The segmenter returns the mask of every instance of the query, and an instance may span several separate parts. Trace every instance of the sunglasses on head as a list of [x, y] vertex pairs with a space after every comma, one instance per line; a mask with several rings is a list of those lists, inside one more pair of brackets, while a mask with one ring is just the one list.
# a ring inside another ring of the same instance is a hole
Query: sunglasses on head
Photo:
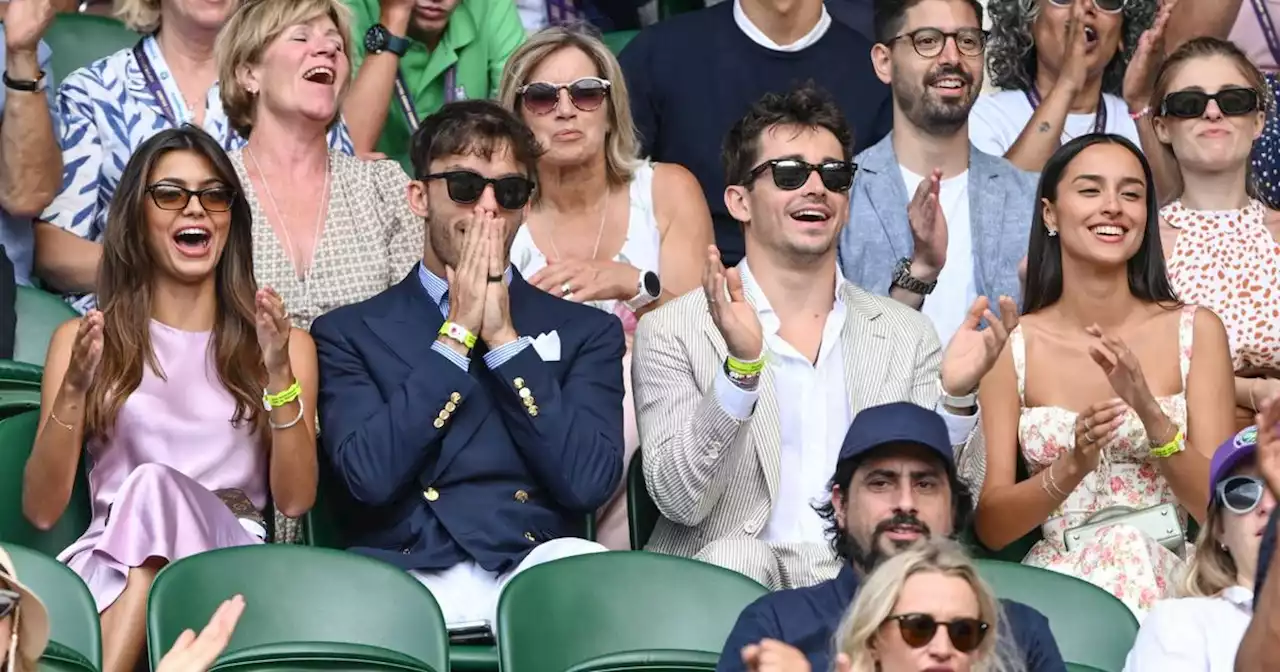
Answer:
[[835, 192], [844, 192], [850, 189], [857, 166], [853, 162], [839, 161], [828, 161], [818, 164], [813, 164], [797, 159], [774, 159], [760, 164], [749, 173], [748, 179], [744, 181], [743, 186], [750, 184], [767, 170], [771, 170], [774, 185], [780, 189], [788, 191], [799, 189], [807, 182], [811, 173], [817, 171], [823, 184], [829, 190]]
[[1247, 514], [1255, 510], [1261, 503], [1266, 486], [1262, 479], [1251, 476], [1233, 476], [1218, 483], [1216, 487], [1216, 493], [1217, 499], [1227, 510], [1240, 515]]
[[976, 618], [961, 618], [948, 621], [940, 621], [928, 614], [912, 613], [888, 617], [887, 621], [897, 621], [902, 639], [909, 646], [917, 649], [928, 645], [934, 638], [939, 627], [945, 627], [953, 647], [961, 653], [970, 653], [980, 646], [988, 629], [988, 624]]
[[517, 91], [526, 109], [533, 114], [544, 115], [554, 111], [559, 104], [560, 90], [568, 91], [570, 101], [579, 111], [590, 112], [596, 110], [603, 104], [611, 88], [611, 81], [596, 77], [585, 77], [568, 84], [557, 84], [546, 82], [533, 82], [520, 87]]
[[429, 174], [423, 177], [424, 181], [444, 179], [450, 199], [459, 204], [469, 205], [478, 201], [487, 187], [492, 185], [496, 202], [502, 208], [508, 210], [517, 210], [524, 207], [528, 202], [534, 189], [534, 183], [527, 178], [520, 176], [511, 176], [499, 178], [488, 178], [469, 170], [456, 170], [446, 172]]
[[1210, 100], [1215, 101], [1222, 114], [1228, 116], [1238, 116], [1257, 112], [1260, 103], [1259, 96], [1255, 90], [1246, 88], [1227, 88], [1212, 94], [1193, 90], [1173, 92], [1165, 96], [1161, 104], [1160, 115], [1182, 118], [1198, 118], [1204, 114]]
[[165, 183], [156, 183], [146, 188], [156, 206], [162, 210], [177, 211], [184, 210], [192, 197], [197, 197], [202, 207], [208, 212], [227, 212], [235, 202], [236, 192], [228, 187], [222, 186], [217, 186], [199, 190], [190, 190], [177, 185]]
[[9, 616], [17, 608], [20, 598], [20, 594], [14, 591], [4, 589], [0, 589], [0, 619]]
[[[1100, 12], [1110, 14], [1120, 13], [1126, 8], [1127, 0], [1093, 0], [1094, 7]], [[1074, 0], [1049, 0], [1050, 4], [1060, 7], [1069, 7], [1074, 4]]]

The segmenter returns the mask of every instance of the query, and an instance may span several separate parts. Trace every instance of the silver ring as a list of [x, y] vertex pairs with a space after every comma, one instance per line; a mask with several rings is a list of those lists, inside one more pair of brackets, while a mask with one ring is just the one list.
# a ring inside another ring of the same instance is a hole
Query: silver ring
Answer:
[[1086, 418], [1083, 421], [1084, 426], [1087, 434], [1091, 429], [1090, 419]]
[[566, 282], [561, 285], [562, 295], [566, 297], [571, 294], [573, 290], [572, 285], [568, 282]]
[[1086, 442], [1091, 444], [1097, 441], [1092, 437], [1089, 429], [1086, 429], [1084, 433], [1084, 437], [1086, 440]]

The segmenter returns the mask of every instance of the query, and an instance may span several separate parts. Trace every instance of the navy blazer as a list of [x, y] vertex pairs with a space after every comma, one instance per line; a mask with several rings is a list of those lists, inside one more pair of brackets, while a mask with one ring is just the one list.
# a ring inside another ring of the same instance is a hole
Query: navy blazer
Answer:
[[444, 318], [420, 281], [416, 265], [405, 280], [368, 300], [337, 309], [315, 320], [312, 330], [319, 358], [319, 422], [326, 469], [346, 493], [325, 492], [353, 549], [407, 569], [441, 570], [472, 559], [487, 571], [504, 572], [514, 568], [537, 544], [560, 537], [581, 535], [585, 516], [606, 502], [621, 480], [623, 452], [623, 386], [621, 362], [626, 344], [619, 319], [594, 308], [560, 299], [533, 287], [514, 272], [510, 286], [511, 317], [517, 333], [528, 337], [559, 333], [560, 361], [544, 361], [531, 345], [492, 372], [484, 365], [482, 342], [473, 353], [469, 373], [431, 348]]

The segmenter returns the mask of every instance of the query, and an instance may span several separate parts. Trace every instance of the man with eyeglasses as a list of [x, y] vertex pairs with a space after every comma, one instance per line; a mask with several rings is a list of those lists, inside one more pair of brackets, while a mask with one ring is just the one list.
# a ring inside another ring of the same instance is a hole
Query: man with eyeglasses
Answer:
[[[967, 125], [970, 111], [982, 88], [986, 34], [982, 29], [982, 7], [977, 0], [877, 0], [875, 19], [877, 42], [871, 53], [877, 75], [891, 86], [894, 103], [894, 132], [856, 158], [860, 173], [852, 194], [851, 223], [841, 236], [840, 257], [845, 277], [874, 293], [889, 296], [924, 313], [934, 325], [941, 341], [947, 343], [966, 318], [968, 306], [980, 301], [995, 314], [1016, 310], [1020, 293], [1019, 266], [1026, 253], [1028, 230], [1035, 202], [1036, 176], [1019, 170], [1003, 158], [988, 155], [970, 145]], [[976, 414], [976, 390], [965, 390], [961, 396], [945, 400], [957, 413]]]
[[397, 285], [366, 301], [337, 309], [317, 319], [312, 328], [320, 364], [319, 420], [324, 461], [338, 496], [334, 504], [351, 549], [407, 569], [433, 592], [451, 630], [481, 638], [491, 628], [500, 592], [515, 573], [553, 559], [606, 549], [584, 538], [587, 517], [610, 498], [622, 475], [624, 333], [614, 316], [537, 290], [509, 266], [511, 241], [527, 215], [540, 148], [532, 132], [509, 111], [487, 100], [448, 104], [425, 119], [413, 142], [414, 177], [408, 189], [409, 204], [427, 226], [422, 261]]
[[875, 297], [844, 279], [836, 265], [836, 241], [848, 217], [848, 193], [854, 178], [852, 133], [830, 96], [808, 85], [783, 94], [767, 94], [728, 132], [723, 158], [727, 180], [723, 201], [744, 230], [746, 257], [736, 268], [726, 270], [714, 245], [707, 252], [702, 286], [645, 316], [635, 334], [632, 370], [645, 480], [661, 516], [646, 549], [703, 560], [738, 571], [774, 589], [810, 585], [834, 577], [841, 564], [825, 542], [823, 523], [807, 503], [822, 496], [848, 425], [865, 407], [907, 400], [945, 415], [953, 444], [963, 442], [975, 426], [976, 416], [954, 416], [939, 406], [940, 396], [971, 389], [999, 355], [1016, 314], [979, 331], [980, 313], [971, 314], [944, 357], [935, 330], [921, 314], [887, 298]]
[[[716, 672], [831, 671], [833, 640], [842, 618], [854, 600], [863, 578], [884, 560], [935, 534], [948, 537], [966, 527], [974, 503], [969, 489], [957, 477], [946, 425], [931, 411], [908, 403], [893, 403], [863, 410], [849, 427], [830, 479], [826, 501], [817, 514], [825, 523], [827, 536], [842, 565], [836, 579], [808, 588], [776, 592], [761, 598], [745, 609], [728, 638]], [[1021, 661], [1026, 672], [1065, 672], [1065, 666], [1045, 616], [1027, 605], [1003, 599], [1004, 616], [998, 642], [1010, 659]], [[983, 639], [962, 638], [950, 630], [953, 647], [962, 652], [975, 649]], [[937, 622], [902, 623], [900, 627], [931, 628], [936, 635]]]

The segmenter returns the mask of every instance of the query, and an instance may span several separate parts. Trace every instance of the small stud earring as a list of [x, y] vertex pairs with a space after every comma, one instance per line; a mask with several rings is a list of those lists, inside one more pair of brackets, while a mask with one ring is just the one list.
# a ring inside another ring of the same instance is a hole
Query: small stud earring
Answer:
[[1057, 231], [1053, 229], [1049, 229], [1048, 232], [1048, 236], [1051, 237], [1055, 237], [1059, 234], [1058, 233]]

